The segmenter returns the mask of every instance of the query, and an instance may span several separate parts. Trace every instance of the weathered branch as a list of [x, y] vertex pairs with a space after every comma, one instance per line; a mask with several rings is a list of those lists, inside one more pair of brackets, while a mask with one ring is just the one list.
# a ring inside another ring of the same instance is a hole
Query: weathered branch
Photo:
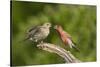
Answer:
[[37, 47], [43, 50], [50, 52], [55, 53], [62, 57], [66, 62], [67, 63], [75, 63], [82, 62], [80, 61], [76, 58], [68, 51], [54, 44], [46, 43], [41, 43], [37, 45]]

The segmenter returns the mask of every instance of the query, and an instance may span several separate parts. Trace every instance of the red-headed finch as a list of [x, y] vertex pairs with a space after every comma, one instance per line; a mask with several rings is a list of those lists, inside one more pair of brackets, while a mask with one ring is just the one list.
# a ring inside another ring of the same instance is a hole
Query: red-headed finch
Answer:
[[75, 45], [75, 44], [72, 39], [72, 38], [67, 32], [63, 30], [62, 26], [58, 25], [56, 25], [55, 24], [54, 29], [56, 29], [56, 30], [59, 34], [60, 37], [62, 41], [65, 45], [69, 45], [70, 48], [75, 48], [78, 52], [79, 50]]

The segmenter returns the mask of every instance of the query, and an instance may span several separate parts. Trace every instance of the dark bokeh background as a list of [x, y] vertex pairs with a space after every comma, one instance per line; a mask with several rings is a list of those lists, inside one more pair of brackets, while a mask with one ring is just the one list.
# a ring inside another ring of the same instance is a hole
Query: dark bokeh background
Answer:
[[[12, 51], [12, 65], [23, 65], [46, 64], [53, 64], [64, 63], [64, 61], [62, 58], [55, 54], [46, 52], [41, 50], [36, 47], [36, 44], [33, 43], [29, 41], [19, 42], [22, 41], [25, 37], [27, 29], [33, 26], [47, 22], [51, 22], [53, 26], [56, 24], [61, 24], [65, 31], [66, 31], [71, 35], [73, 39], [77, 44], [76, 46], [80, 49], [80, 53], [75, 51], [74, 49], [71, 50], [72, 54], [80, 60], [84, 62], [89, 62], [96, 61], [96, 6], [82, 5], [73, 5], [63, 4], [59, 4], [51, 3], [53, 4], [47, 3], [31, 2], [13, 1], [11, 2], [12, 14], [12, 21], [11, 19], [12, 25], [12, 43], [11, 47]], [[59, 37], [56, 31], [52, 29], [51, 28], [51, 32], [47, 39], [44, 41], [56, 44], [66, 49], [66, 47], [59, 38]]]

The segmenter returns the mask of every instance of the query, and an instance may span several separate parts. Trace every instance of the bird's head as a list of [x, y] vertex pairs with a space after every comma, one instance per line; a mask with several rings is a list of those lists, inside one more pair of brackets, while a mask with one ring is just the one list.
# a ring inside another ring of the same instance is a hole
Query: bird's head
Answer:
[[61, 25], [56, 25], [55, 24], [54, 29], [58, 30], [56, 29], [62, 29]]
[[49, 23], [44, 23], [43, 26], [46, 27], [50, 28], [51, 27], [51, 23], [47, 22]]

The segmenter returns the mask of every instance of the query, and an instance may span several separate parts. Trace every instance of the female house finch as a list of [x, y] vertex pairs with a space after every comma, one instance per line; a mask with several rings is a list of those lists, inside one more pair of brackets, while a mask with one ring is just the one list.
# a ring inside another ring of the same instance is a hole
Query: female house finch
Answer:
[[58, 32], [61, 39], [66, 46], [67, 44], [71, 47], [69, 48], [75, 48], [78, 52], [79, 50], [75, 45], [75, 44], [72, 40], [71, 36], [66, 32], [65, 32], [61, 26], [60, 25], [56, 25], [55, 24], [54, 29], [56, 29], [57, 33]]
[[48, 36], [50, 31], [51, 23], [44, 23], [43, 25], [37, 26], [34, 27], [28, 30], [27, 35], [28, 36], [25, 40], [29, 39], [30, 40], [34, 42], [37, 42], [42, 41]]

